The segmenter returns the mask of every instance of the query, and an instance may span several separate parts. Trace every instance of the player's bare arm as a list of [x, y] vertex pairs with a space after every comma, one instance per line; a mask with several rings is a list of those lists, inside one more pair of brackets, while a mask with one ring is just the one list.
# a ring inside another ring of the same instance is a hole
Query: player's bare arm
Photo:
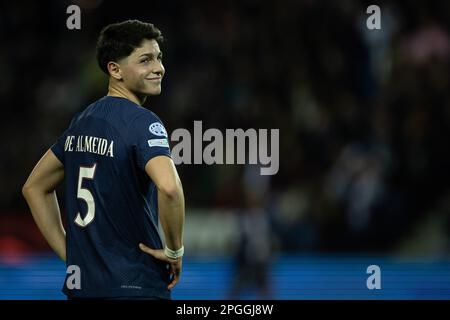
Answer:
[[66, 248], [65, 231], [62, 222], [55, 189], [64, 180], [64, 166], [58, 159], [51, 150], [48, 150], [35, 166], [23, 187], [22, 192], [29, 206], [34, 219], [38, 227], [51, 247], [62, 260], [66, 261]]
[[[171, 250], [176, 251], [183, 247], [183, 232], [185, 208], [184, 207], [184, 196], [181, 182], [174, 164], [171, 158], [164, 156], [157, 156], [148, 161], [145, 167], [146, 172], [155, 184], [158, 190], [158, 200], [160, 221], [163, 229], [167, 248]], [[141, 244], [140, 247], [143, 251], [150, 254], [156, 258], [167, 262], [171, 265], [173, 278], [168, 288], [172, 289], [179, 280], [182, 264], [182, 258], [174, 259], [167, 257], [164, 250], [154, 250], [146, 246]]]

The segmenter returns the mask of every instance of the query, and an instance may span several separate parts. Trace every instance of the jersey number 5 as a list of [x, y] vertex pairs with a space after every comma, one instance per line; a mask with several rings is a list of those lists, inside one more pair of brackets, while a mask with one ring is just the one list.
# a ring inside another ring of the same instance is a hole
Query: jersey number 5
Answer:
[[96, 163], [91, 167], [86, 167], [80, 166], [77, 190], [77, 198], [85, 201], [87, 205], [87, 212], [84, 218], [82, 218], [80, 212], [78, 212], [74, 222], [81, 227], [85, 227], [92, 222], [95, 216], [95, 202], [92, 193], [87, 189], [82, 187], [83, 178], [92, 180], [94, 177], [97, 164]]

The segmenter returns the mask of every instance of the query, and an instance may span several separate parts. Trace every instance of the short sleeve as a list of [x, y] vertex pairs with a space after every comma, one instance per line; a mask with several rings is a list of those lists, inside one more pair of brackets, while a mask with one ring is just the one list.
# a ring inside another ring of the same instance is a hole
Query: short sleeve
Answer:
[[50, 148], [55, 155], [58, 159], [64, 166], [65, 163], [65, 156], [64, 149], [67, 137], [69, 135], [69, 131], [72, 127], [76, 120], [79, 113], [76, 113], [74, 117], [73, 117], [69, 126], [64, 132], [55, 142]]
[[52, 152], [53, 152], [60, 162], [64, 165], [64, 144], [66, 139], [66, 135], [64, 134], [60, 136], [51, 147]]
[[145, 170], [145, 166], [150, 159], [161, 155], [171, 157], [170, 149], [167, 132], [161, 120], [151, 112], [146, 112], [141, 114], [130, 123], [128, 135], [128, 140], [131, 145], [136, 156], [137, 165], [143, 170]]

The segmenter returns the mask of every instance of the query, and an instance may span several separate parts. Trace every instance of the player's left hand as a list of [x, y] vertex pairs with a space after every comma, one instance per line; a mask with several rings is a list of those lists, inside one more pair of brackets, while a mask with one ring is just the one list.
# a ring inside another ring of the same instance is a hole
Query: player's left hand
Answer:
[[182, 262], [182, 258], [177, 259], [173, 259], [166, 256], [163, 249], [153, 249], [141, 243], [140, 242], [139, 247], [143, 252], [144, 252], [154, 257], [155, 258], [163, 261], [169, 263], [171, 270], [172, 280], [168, 287], [169, 291], [170, 290], [179, 282], [180, 274], [181, 276]]

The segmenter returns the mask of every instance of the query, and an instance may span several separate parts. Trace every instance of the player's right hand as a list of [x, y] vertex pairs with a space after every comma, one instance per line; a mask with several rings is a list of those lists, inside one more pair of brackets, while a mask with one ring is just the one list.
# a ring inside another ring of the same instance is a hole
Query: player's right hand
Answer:
[[169, 263], [170, 267], [170, 271], [172, 278], [171, 283], [167, 286], [170, 291], [179, 281], [181, 273], [182, 267], [182, 258], [177, 259], [173, 259], [166, 256], [163, 249], [153, 249], [141, 243], [140, 242], [139, 247], [143, 252], [144, 252], [154, 257], [155, 258], [165, 262]]

